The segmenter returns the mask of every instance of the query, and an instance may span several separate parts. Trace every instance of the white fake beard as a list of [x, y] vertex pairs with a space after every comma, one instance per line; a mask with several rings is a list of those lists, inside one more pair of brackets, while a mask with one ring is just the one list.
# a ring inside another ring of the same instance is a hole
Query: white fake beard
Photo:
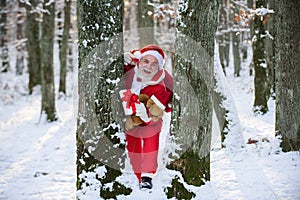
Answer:
[[146, 83], [152, 80], [152, 79], [157, 72], [151, 76], [145, 76], [145, 75], [141, 73], [140, 69], [136, 70], [138, 71], [137, 76], [137, 77], [141, 79], [143, 83]]

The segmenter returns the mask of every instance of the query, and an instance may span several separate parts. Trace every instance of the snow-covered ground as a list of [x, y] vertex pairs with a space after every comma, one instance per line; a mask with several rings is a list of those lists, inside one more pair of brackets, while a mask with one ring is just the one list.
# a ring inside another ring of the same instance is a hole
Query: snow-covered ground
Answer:
[[[19, 200], [49, 200], [76, 199], [76, 140], [75, 136], [76, 124], [75, 118], [76, 102], [73, 87], [76, 83], [76, 74], [68, 73], [68, 95], [64, 98], [56, 98], [56, 103], [59, 121], [52, 123], [46, 123], [44, 117], [40, 118], [40, 105], [41, 97], [39, 88], [35, 89], [33, 95], [26, 95], [27, 89], [28, 75], [15, 76], [13, 72], [0, 74], [0, 199]], [[213, 139], [213, 149], [211, 153], [211, 181], [200, 187], [189, 187], [196, 195], [195, 199], [212, 200], [240, 200], [300, 200], [300, 156], [299, 152], [282, 153], [279, 146], [279, 139], [274, 136], [274, 121], [275, 103], [271, 99], [269, 103], [270, 112], [262, 116], [254, 115], [251, 109], [253, 100], [253, 77], [248, 76], [247, 66], [244, 66], [240, 77], [234, 77], [230, 67], [225, 80], [230, 87], [229, 92], [233, 98], [231, 104], [237, 109], [234, 114], [238, 116], [239, 128], [229, 134], [238, 134], [243, 138], [244, 148], [221, 149], [217, 138]], [[167, 199], [163, 191], [164, 187], [168, 186], [175, 172], [161, 168], [153, 179], [154, 186], [152, 194], [139, 190], [134, 175], [125, 173], [123, 176], [119, 177], [119, 181], [134, 189], [130, 196], [120, 196], [119, 199]], [[255, 144], [246, 144], [249, 138], [260, 141]], [[264, 137], [269, 140], [263, 142]], [[58, 74], [56, 71], [56, 83]], [[96, 199], [92, 197], [87, 199]]]

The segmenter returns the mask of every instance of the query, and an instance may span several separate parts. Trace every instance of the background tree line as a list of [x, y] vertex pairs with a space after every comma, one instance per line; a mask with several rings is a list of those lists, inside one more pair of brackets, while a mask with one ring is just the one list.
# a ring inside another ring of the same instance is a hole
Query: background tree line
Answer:
[[[234, 75], [238, 77], [242, 66], [248, 55], [247, 51], [252, 50], [251, 64], [249, 66], [249, 75], [254, 77], [254, 93], [253, 112], [257, 114], [263, 114], [268, 112], [268, 102], [271, 97], [276, 100], [276, 135], [282, 136], [282, 141], [281, 145], [284, 151], [299, 150], [299, 124], [300, 110], [294, 106], [299, 104], [299, 82], [296, 80], [295, 73], [299, 71], [299, 58], [294, 54], [299, 46], [299, 34], [296, 33], [299, 28], [299, 16], [296, 11], [292, 7], [296, 5], [296, 1], [284, 2], [273, 0], [252, 0], [242, 1], [224, 0], [220, 3], [218, 30], [216, 34], [217, 42], [219, 47], [220, 61], [226, 76], [226, 68], [229, 64], [230, 45], [233, 53]], [[290, 30], [289, 34], [286, 30]], [[282, 47], [286, 44], [285, 48]]]
[[[28, 93], [32, 94], [34, 87], [39, 85], [41, 86], [42, 100], [41, 112], [45, 113], [48, 121], [57, 121], [57, 116], [55, 106], [55, 95], [56, 93], [54, 83], [54, 54], [56, 50], [53, 45], [59, 44], [58, 48], [60, 61], [60, 81], [58, 91], [61, 94], [66, 94], [66, 74], [67, 70], [73, 70], [74, 66], [72, 58], [72, 54], [75, 44], [71, 39], [70, 31], [71, 23], [71, 0], [46, 1], [34, 0], [3, 0], [1, 4], [1, 73], [9, 72], [14, 72], [17, 76], [27, 72], [29, 76], [28, 87]], [[73, 1], [73, 17], [74, 13], [75, 0]], [[15, 66], [11, 66], [11, 63], [15, 63]], [[10, 52], [8, 48], [10, 46]]]

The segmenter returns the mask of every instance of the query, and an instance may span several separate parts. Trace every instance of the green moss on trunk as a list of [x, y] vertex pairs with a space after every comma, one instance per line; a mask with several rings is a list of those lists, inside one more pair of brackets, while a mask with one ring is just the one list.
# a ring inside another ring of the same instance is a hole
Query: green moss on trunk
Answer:
[[178, 199], [191, 199], [196, 196], [195, 195], [194, 193], [186, 189], [183, 184], [179, 182], [179, 177], [177, 176], [175, 176], [172, 181], [172, 187], [167, 187], [165, 190], [165, 192], [168, 198], [176, 197], [174, 198]]
[[129, 195], [132, 191], [132, 189], [130, 188], [128, 188], [118, 182], [113, 182], [113, 184], [112, 188], [108, 188], [104, 189], [102, 186], [100, 193], [100, 194], [103, 199], [116, 199], [117, 196], [122, 194], [125, 195]]
[[174, 170], [179, 171], [181, 172], [184, 179], [187, 183], [196, 186], [200, 186], [205, 184], [204, 180], [208, 180], [210, 176], [209, 165], [209, 156], [203, 158], [199, 158], [199, 157], [196, 153], [191, 150], [190, 150], [185, 153], [178, 159], [173, 162], [167, 166], [168, 168]]

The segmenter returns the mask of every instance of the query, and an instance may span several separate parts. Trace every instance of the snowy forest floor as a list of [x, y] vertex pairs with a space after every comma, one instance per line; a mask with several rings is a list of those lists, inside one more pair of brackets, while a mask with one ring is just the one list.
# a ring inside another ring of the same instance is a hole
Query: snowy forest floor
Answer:
[[[68, 94], [62, 98], [57, 98], [56, 103], [59, 121], [52, 123], [47, 123], [43, 116], [40, 120], [40, 104], [41, 100], [40, 89], [36, 87], [33, 95], [27, 95], [28, 74], [17, 76], [11, 72], [0, 74], [0, 199], [21, 200], [76, 199], [76, 122], [75, 117], [76, 109], [75, 96], [73, 87], [76, 83], [75, 73], [68, 73]], [[253, 77], [248, 76], [248, 69], [244, 66], [239, 77], [234, 77], [231, 68], [228, 69], [226, 80], [229, 86], [240, 124], [241, 132], [235, 134], [241, 134], [244, 141], [244, 148], [236, 150], [222, 149], [217, 139], [213, 139], [211, 155], [211, 181], [200, 187], [191, 187], [192, 191], [196, 193], [195, 199], [260, 200], [300, 200], [300, 152], [283, 153], [280, 149], [279, 144], [280, 140], [274, 135], [274, 120], [275, 104], [274, 100], [269, 100], [269, 112], [262, 116], [253, 114], [252, 110], [253, 94]], [[131, 196], [127, 197], [120, 197], [120, 199], [166, 199], [163, 193], [164, 181], [166, 171], [161, 170], [154, 180], [154, 190], [151, 194], [141, 192], [135, 187]], [[246, 144], [249, 138], [260, 141], [255, 144]], [[270, 142], [262, 142], [263, 138], [267, 138]], [[58, 75], [56, 71], [56, 84], [58, 81]]]

